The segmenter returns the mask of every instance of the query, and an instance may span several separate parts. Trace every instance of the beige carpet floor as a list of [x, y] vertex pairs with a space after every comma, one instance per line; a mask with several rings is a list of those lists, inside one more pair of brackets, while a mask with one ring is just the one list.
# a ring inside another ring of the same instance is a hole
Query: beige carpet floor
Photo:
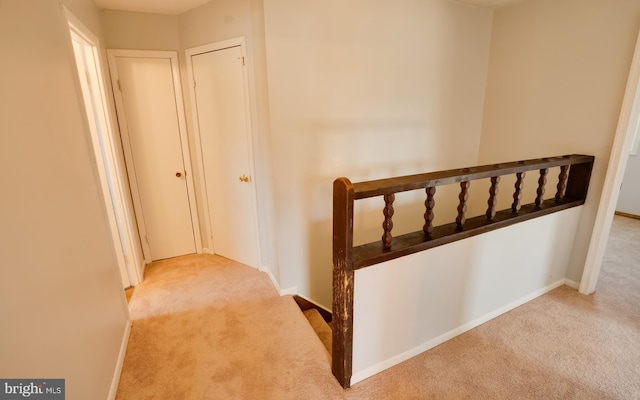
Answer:
[[123, 399], [640, 399], [640, 221], [616, 216], [600, 281], [595, 296], [585, 296], [568, 287], [561, 287], [418, 356], [355, 385], [344, 392], [332, 377], [326, 351], [291, 297], [279, 297], [264, 274], [220, 257], [203, 255], [186, 257], [154, 263], [148, 267], [146, 279], [135, 291], [131, 304], [133, 326], [117, 397]]
[[116, 399], [151, 399], [339, 399], [343, 394], [339, 385], [333, 381], [326, 351], [293, 299], [279, 296], [266, 275], [254, 269], [217, 256], [195, 255], [157, 262], [148, 266], [145, 281], [136, 288], [130, 307], [133, 324]]

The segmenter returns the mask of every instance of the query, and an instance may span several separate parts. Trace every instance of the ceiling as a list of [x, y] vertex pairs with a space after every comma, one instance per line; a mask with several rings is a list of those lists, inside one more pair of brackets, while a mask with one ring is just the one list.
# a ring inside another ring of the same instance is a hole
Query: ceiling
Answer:
[[[173, 15], [178, 15], [206, 3], [211, 0], [94, 0], [97, 6], [104, 9], [110, 9], [128, 11]], [[474, 6], [495, 8], [522, 1], [524, 0], [450, 0], [458, 3], [462, 3]]]

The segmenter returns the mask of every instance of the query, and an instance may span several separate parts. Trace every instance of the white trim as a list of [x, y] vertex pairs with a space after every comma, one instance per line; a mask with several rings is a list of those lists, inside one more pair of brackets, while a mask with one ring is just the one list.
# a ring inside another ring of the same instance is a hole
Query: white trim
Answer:
[[186, 49], [185, 53], [188, 60], [193, 56], [210, 52], [239, 46], [244, 47], [245, 45], [245, 38], [243, 37], [239, 37], [226, 40], [203, 45], [187, 49]]
[[590, 294], [594, 292], [597, 284], [616, 207], [623, 179], [634, 134], [640, 119], [640, 34], [636, 45], [618, 123], [606, 173], [605, 180], [597, 212], [580, 285], [580, 292], [584, 294]]
[[193, 165], [191, 161], [189, 141], [187, 135], [187, 129], [183, 98], [183, 94], [179, 69], [179, 62], [177, 52], [176, 51], [171, 58], [173, 79], [175, 87], [178, 117], [179, 124], [180, 138], [183, 150], [183, 161], [186, 174], [186, 179], [188, 190], [192, 221], [197, 253], [202, 253], [202, 242], [200, 230], [200, 226], [195, 195], [195, 187], [193, 177]]
[[280, 296], [293, 295], [298, 295], [298, 290], [297, 286], [292, 286], [292, 287], [281, 289], [280, 290]]
[[356, 372], [352, 375], [351, 384], [352, 385], [422, 353], [439, 345], [453, 338], [497, 317], [526, 303], [566, 283], [564, 278], [556, 282], [501, 307], [478, 318], [445, 333], [405, 352]]
[[564, 284], [565, 285], [576, 290], [579, 290], [580, 284], [579, 282], [566, 278], [565, 277]]
[[[193, 235], [197, 253], [203, 253], [198, 213], [195, 196], [195, 189], [193, 177], [193, 170], [191, 161], [182, 94], [178, 57], [177, 52], [171, 51], [131, 50], [107, 49], [108, 60], [110, 69], [115, 102], [118, 110], [124, 110], [122, 93], [116, 88], [119, 77], [117, 66], [117, 57], [148, 58], [168, 59], [170, 61], [173, 81], [178, 121], [178, 129], [186, 181]], [[125, 115], [122, 111], [119, 116], [119, 123], [129, 178], [134, 207], [136, 213], [141, 242], [145, 259], [150, 262], [152, 259], [149, 245], [145, 238], [146, 231], [137, 180], [134, 165], [129, 133]]]
[[[147, 260], [142, 260], [140, 266], [139, 271], [138, 269], [141, 278], [140, 279], [140, 284], [143, 280], [146, 269], [146, 266], [150, 263], [145, 261]], [[135, 284], [134, 286], [136, 286]]]
[[638, 150], [640, 143], [640, 120], [639, 123], [636, 127], [633, 135], [633, 139], [631, 147], [630, 155], [634, 156], [638, 154]]
[[132, 325], [131, 321], [127, 321], [124, 331], [120, 349], [113, 376], [108, 397], [109, 400], [115, 400], [123, 366], [130, 335]]
[[280, 288], [279, 284], [272, 273], [271, 269], [269, 267], [265, 266], [261, 266], [259, 269], [260, 272], [266, 273], [277, 292], [280, 293]]
[[[140, 196], [134, 166], [128, 130], [125, 117], [120, 111], [118, 111], [118, 122], [126, 165], [134, 211], [136, 215], [136, 220], [145, 263], [151, 262], [151, 255], [149, 245], [146, 239], [146, 230], [140, 200]], [[119, 77], [116, 60], [111, 50], [107, 49], [107, 54], [112, 87], [117, 110], [123, 110], [124, 105], [121, 93], [117, 90], [115, 90], [114, 83], [119, 81]]]
[[245, 61], [243, 71], [245, 106], [246, 124], [248, 131], [247, 138], [249, 147], [248, 152], [250, 175], [255, 178], [249, 182], [252, 188], [252, 211], [255, 224], [256, 253], [258, 258], [256, 268], [260, 269], [259, 265], [263, 264], [262, 245], [260, 235], [260, 221], [258, 208], [255, 166], [254, 136], [256, 131], [252, 121], [257, 120], [253, 115], [255, 109], [253, 91], [246, 72], [251, 61], [247, 58], [246, 43], [244, 36], [190, 48], [185, 50], [185, 54], [187, 69], [188, 87], [191, 105], [191, 117], [193, 122], [194, 140], [197, 149], [196, 154], [199, 169], [201, 192], [204, 206], [202, 208], [205, 215], [205, 227], [211, 254], [215, 254], [215, 244], [213, 238], [208, 202], [202, 149], [201, 133], [199, 128], [196, 95], [193, 85], [194, 80], [192, 58], [197, 55], [239, 46]]

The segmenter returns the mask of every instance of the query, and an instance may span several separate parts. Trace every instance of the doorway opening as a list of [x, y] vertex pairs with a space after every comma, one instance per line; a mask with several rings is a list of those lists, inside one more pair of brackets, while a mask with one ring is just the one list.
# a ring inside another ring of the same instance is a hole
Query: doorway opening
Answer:
[[610, 231], [619, 197], [620, 189], [632, 147], [637, 148], [636, 129], [640, 121], [640, 34], [636, 45], [625, 92], [621, 111], [608, 165], [601, 197], [597, 212], [580, 286], [580, 292], [584, 294], [591, 294], [595, 291], [602, 266]]
[[132, 217], [129, 212], [126, 199], [127, 183], [119, 165], [112, 127], [109, 116], [109, 111], [99, 53], [99, 39], [84, 24], [63, 6], [63, 12], [67, 20], [78, 76], [79, 85], [82, 95], [89, 130], [111, 235], [123, 288], [137, 285], [141, 282], [143, 262], [136, 252], [135, 235], [131, 228]]

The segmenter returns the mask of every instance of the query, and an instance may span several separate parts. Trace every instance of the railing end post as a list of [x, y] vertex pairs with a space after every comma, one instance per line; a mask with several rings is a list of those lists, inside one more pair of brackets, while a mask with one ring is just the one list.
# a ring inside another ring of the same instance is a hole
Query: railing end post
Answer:
[[577, 200], [586, 200], [595, 157], [591, 156], [590, 161], [585, 163], [571, 165], [569, 172], [565, 194], [566, 197]]
[[339, 178], [334, 181], [333, 194], [333, 316], [332, 339], [332, 372], [344, 389], [349, 388], [352, 374], [353, 318], [354, 276], [352, 253], [353, 246], [354, 186], [347, 178]]

